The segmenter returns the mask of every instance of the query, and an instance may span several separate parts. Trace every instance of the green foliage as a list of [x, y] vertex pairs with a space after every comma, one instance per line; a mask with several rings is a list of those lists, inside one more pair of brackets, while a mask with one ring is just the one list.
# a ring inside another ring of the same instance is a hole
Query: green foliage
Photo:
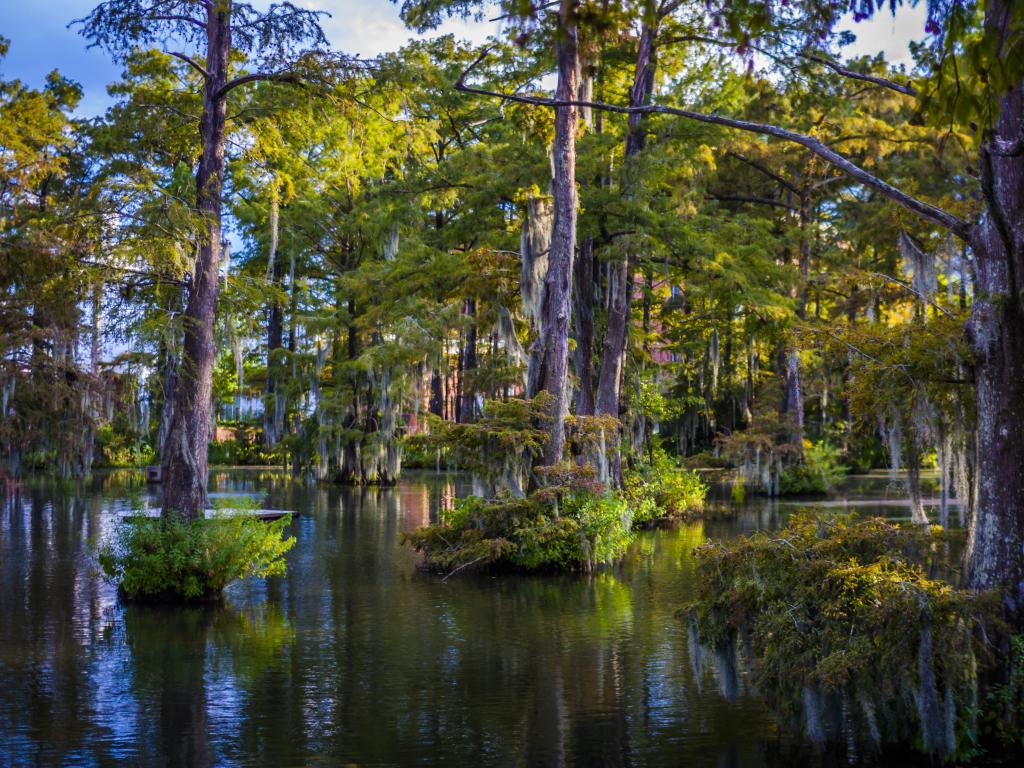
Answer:
[[635, 525], [648, 525], [666, 521], [691, 520], [700, 515], [708, 488], [696, 471], [680, 467], [662, 450], [654, 452], [652, 463], [639, 465], [625, 473], [623, 495], [632, 510]]
[[140, 441], [134, 431], [125, 428], [124, 419], [118, 418], [114, 422], [102, 425], [97, 431], [96, 438], [98, 453], [95, 463], [100, 466], [119, 467], [139, 466], [154, 463], [156, 454], [148, 444]]
[[432, 570], [449, 573], [473, 566], [491, 566], [525, 570], [589, 570], [612, 563], [622, 556], [633, 537], [631, 511], [623, 499], [613, 493], [597, 493], [580, 487], [558, 497], [538, 492], [526, 498], [501, 497], [488, 501], [476, 496], [457, 500], [453, 511], [441, 522], [404, 535], [403, 540], [425, 554], [425, 565]]
[[788, 467], [782, 473], [780, 479], [780, 493], [784, 495], [789, 494], [827, 494], [846, 474], [847, 468], [840, 463], [841, 451], [824, 441], [815, 443], [805, 442], [802, 463]]
[[202, 519], [190, 522], [136, 517], [120, 523], [113, 541], [100, 547], [98, 561], [105, 575], [119, 584], [121, 592], [129, 598], [154, 601], [191, 601], [214, 598], [232, 581], [252, 576], [263, 577], [284, 574], [286, 565], [283, 556], [295, 543], [294, 537], [285, 537], [285, 531], [290, 521], [288, 515], [269, 524], [242, 513], [210, 520]]
[[795, 722], [814, 716], [807, 711], [808, 691], [842, 697], [851, 704], [851, 721], [865, 745], [876, 747], [888, 742], [915, 743], [927, 752], [946, 753], [967, 749], [975, 737], [976, 664], [983, 651], [974, 632], [977, 625], [991, 620], [994, 606], [987, 597], [957, 589], [930, 573], [952, 570], [949, 535], [937, 528], [899, 527], [880, 519], [832, 518], [798, 515], [780, 533], [758, 533], [729, 544], [710, 543], [697, 548], [698, 596], [692, 611], [700, 642], [719, 648], [733, 647], [740, 636], [748, 650], [756, 687], [780, 713]]
[[208, 460], [209, 465], [240, 466], [254, 466], [273, 465], [281, 463], [281, 453], [280, 448], [270, 450], [259, 441], [235, 438], [230, 440], [216, 441], [209, 443]]

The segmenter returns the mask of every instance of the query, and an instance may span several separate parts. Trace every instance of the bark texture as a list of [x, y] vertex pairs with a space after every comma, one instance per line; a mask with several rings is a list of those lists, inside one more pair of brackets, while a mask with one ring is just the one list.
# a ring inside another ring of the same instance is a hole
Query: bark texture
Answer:
[[212, 373], [215, 356], [214, 329], [219, 288], [219, 270], [221, 254], [221, 202], [225, 157], [226, 100], [221, 91], [226, 86], [231, 48], [230, 2], [209, 5], [207, 16], [207, 71], [200, 128], [202, 151], [196, 176], [196, 206], [205, 227], [200, 240], [185, 313], [183, 352], [175, 392], [175, 405], [163, 455], [163, 517], [177, 515], [188, 521], [201, 516], [207, 504], [207, 460], [212, 412]]
[[[556, 108], [555, 133], [553, 152], [553, 217], [552, 237], [542, 310], [543, 358], [543, 390], [554, 396], [551, 417], [552, 425], [543, 453], [543, 463], [548, 466], [558, 464], [563, 458], [565, 442], [565, 421], [568, 411], [568, 358], [573, 262], [576, 244], [577, 192], [575, 183], [577, 110], [575, 106], [569, 105]], [[570, 102], [578, 93], [579, 72], [578, 35], [576, 16], [576, 3], [572, 0], [562, 0], [559, 13], [560, 26], [557, 52], [558, 72], [556, 98]]]
[[[1024, 614], [1024, 310], [1021, 293], [1021, 280], [1024, 275], [1024, 84], [1019, 84], [1000, 98], [1000, 114], [991, 140], [982, 148], [980, 166], [986, 211], [969, 236], [976, 263], [976, 292], [969, 328], [975, 356], [975, 377], [977, 392], [977, 501], [970, 527], [965, 555], [967, 583], [977, 589], [1004, 587], [1009, 612], [1019, 620]], [[1013, 4], [1005, 0], [986, 5], [986, 36], [1002, 41], [1008, 33]]]

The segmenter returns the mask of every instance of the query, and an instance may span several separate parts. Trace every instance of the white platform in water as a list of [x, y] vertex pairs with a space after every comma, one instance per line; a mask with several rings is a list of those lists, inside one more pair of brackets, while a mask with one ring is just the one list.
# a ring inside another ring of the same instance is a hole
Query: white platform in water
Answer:
[[287, 515], [295, 515], [296, 513], [290, 510], [268, 509], [239, 509], [220, 508], [205, 510], [205, 515], [207, 519], [218, 517], [229, 517], [238, 514], [245, 516], [252, 516], [267, 521], [272, 521]]
[[[296, 515], [297, 513], [291, 510], [269, 509], [244, 509], [219, 508], [205, 510], [205, 517], [208, 519], [234, 516], [235, 515], [252, 516], [265, 521], [272, 521], [288, 515]], [[148, 508], [141, 510], [136, 510], [121, 515], [122, 518], [126, 518], [142, 516], [149, 518], [160, 518], [160, 512], [159, 508]]]

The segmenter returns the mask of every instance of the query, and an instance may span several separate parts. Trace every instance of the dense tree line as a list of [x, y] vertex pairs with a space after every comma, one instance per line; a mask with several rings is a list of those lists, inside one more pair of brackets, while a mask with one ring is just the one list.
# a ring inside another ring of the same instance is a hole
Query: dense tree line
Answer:
[[[395, 482], [405, 457], [432, 466], [449, 460], [442, 445], [419, 437], [487, 417], [488, 403], [547, 393], [546, 436], [531, 465], [587, 464], [610, 486], [657, 450], [731, 467], [749, 489], [773, 494], [802, 487], [802, 468], [826, 461], [907, 469], [915, 519], [924, 520], [918, 471], [930, 461], [940, 470], [944, 524], [957, 496], [970, 533], [968, 563], [972, 586], [1010, 586], [1013, 606], [1024, 581], [1024, 345], [1018, 282], [1024, 270], [1021, 9], [1011, 2], [929, 4], [928, 40], [914, 47], [914, 69], [895, 69], [880, 57], [844, 60], [836, 20], [846, 9], [864, 17], [879, 10], [873, 2], [703, 3], [662, 2], [502, 4], [503, 37], [480, 51], [446, 37], [416, 42], [370, 62], [330, 51], [316, 15], [284, 2], [262, 12], [244, 3], [107, 1], [78, 24], [85, 38], [123, 62], [107, 113], [90, 120], [74, 116], [79, 87], [55, 72], [41, 91], [9, 79], [0, 82], [0, 273], [3, 278], [0, 446], [13, 472], [39, 467], [80, 475], [104, 457], [162, 462], [167, 512], [194, 516], [205, 506], [207, 453], [218, 422], [240, 429], [253, 456], [329, 482]], [[484, 13], [476, 2], [420, 0], [401, 9], [410, 27], [426, 31], [448, 16]], [[566, 435], [592, 416], [614, 424], [589, 443]]]

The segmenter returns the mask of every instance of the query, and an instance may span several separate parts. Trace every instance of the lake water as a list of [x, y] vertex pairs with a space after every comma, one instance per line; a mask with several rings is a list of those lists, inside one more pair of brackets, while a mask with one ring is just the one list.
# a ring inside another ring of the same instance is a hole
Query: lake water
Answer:
[[[288, 482], [279, 472], [258, 470], [213, 471], [210, 488], [220, 494], [249, 494], [265, 507], [297, 510], [291, 529], [297, 539], [284, 577], [231, 585], [223, 605], [192, 609], [125, 606], [97, 572], [89, 542], [107, 535], [125, 512], [154, 503], [140, 473], [118, 472], [99, 476], [83, 487], [29, 481], [9, 493], [0, 515], [0, 765], [85, 766], [127, 765], [246, 766], [422, 765], [531, 766], [566, 765], [762, 766], [795, 764], [774, 720], [755, 698], [742, 694], [727, 701], [712, 673], [697, 674], [691, 663], [686, 622], [678, 615], [694, 594], [692, 548], [704, 541], [777, 525], [797, 505], [752, 501], [724, 519], [641, 534], [622, 566], [596, 575], [437, 578], [417, 571], [417, 555], [400, 544], [401, 534], [431, 520], [467, 484], [456, 476], [412, 474], [393, 490], [327, 487]], [[850, 481], [848, 498], [903, 498], [886, 477]], [[906, 515], [905, 507], [882, 506], [887, 515]], [[729, 505], [720, 492], [711, 505]]]

